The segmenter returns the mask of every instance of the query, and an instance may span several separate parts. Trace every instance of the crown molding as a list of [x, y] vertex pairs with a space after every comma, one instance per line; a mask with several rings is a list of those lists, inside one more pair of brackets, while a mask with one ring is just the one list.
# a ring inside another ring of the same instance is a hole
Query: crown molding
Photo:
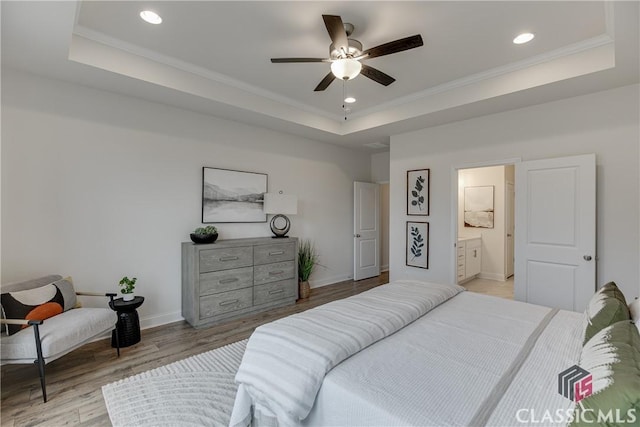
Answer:
[[73, 34], [94, 42], [164, 65], [168, 66], [211, 81], [217, 83], [277, 102], [313, 114], [337, 121], [343, 120], [342, 115], [332, 114], [325, 111], [294, 100], [233, 78], [173, 57], [161, 54], [157, 52], [135, 45], [88, 28], [76, 23]]
[[479, 83], [491, 79], [566, 57], [601, 47], [614, 44], [614, 40], [607, 34], [602, 35], [573, 44], [539, 55], [520, 61], [455, 80], [385, 103], [351, 114], [352, 118], [364, 117], [371, 114], [391, 109], [442, 93], [455, 90], [462, 87]]

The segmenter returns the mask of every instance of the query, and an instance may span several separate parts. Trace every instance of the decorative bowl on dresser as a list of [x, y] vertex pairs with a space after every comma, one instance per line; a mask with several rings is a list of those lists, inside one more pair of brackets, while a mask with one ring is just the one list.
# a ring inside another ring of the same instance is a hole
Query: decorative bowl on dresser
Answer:
[[200, 234], [192, 233], [191, 232], [190, 237], [193, 243], [199, 244], [203, 244], [214, 243], [217, 239], [218, 237], [218, 233], [210, 234]]
[[196, 244], [189, 242], [182, 242], [182, 316], [194, 327], [209, 325], [234, 319], [277, 307], [294, 304], [298, 295], [297, 246], [298, 238], [280, 239], [276, 242], [271, 237], [259, 238], [220, 240], [213, 244]]

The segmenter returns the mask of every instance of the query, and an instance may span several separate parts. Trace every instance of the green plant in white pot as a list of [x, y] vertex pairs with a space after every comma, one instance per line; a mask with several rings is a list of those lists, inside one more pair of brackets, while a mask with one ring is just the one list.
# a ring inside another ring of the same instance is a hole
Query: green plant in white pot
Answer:
[[304, 299], [308, 298], [310, 291], [310, 286], [308, 281], [316, 265], [319, 257], [314, 245], [310, 240], [300, 240], [300, 243], [298, 251], [298, 265], [299, 287], [299, 298]]
[[126, 276], [119, 281], [119, 285], [121, 289], [121, 293], [123, 294], [123, 301], [129, 301], [133, 300], [135, 296], [134, 291], [137, 278], [133, 277], [134, 278], [130, 279]]

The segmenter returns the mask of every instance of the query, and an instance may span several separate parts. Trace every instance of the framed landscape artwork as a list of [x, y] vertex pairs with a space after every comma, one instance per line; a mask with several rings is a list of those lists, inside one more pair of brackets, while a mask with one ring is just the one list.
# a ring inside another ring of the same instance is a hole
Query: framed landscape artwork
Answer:
[[406, 265], [409, 266], [428, 269], [429, 263], [429, 222], [418, 222], [406, 221]]
[[202, 223], [245, 222], [266, 222], [267, 216], [263, 211], [263, 197], [267, 190], [267, 174], [206, 167], [203, 167], [202, 198]]
[[494, 186], [480, 186], [476, 187], [464, 187], [464, 226], [476, 228], [494, 228]]
[[415, 215], [428, 216], [430, 199], [429, 194], [430, 169], [419, 169], [417, 170], [411, 170], [407, 171], [407, 215]]

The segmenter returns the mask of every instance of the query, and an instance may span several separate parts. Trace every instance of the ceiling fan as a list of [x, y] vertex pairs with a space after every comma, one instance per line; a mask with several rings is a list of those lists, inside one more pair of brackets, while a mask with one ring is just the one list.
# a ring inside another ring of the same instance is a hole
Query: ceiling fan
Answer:
[[355, 27], [349, 23], [344, 24], [340, 16], [330, 15], [322, 15], [326, 27], [332, 42], [329, 49], [330, 53], [329, 58], [272, 58], [271, 63], [296, 63], [319, 62], [331, 63], [331, 71], [323, 79], [313, 91], [323, 91], [332, 83], [335, 78], [346, 80], [352, 79], [361, 74], [378, 83], [387, 86], [394, 82], [394, 78], [377, 69], [361, 63], [360, 61], [403, 51], [423, 46], [423, 41], [420, 34], [396, 40], [365, 50], [360, 42], [354, 39], [349, 38]]

